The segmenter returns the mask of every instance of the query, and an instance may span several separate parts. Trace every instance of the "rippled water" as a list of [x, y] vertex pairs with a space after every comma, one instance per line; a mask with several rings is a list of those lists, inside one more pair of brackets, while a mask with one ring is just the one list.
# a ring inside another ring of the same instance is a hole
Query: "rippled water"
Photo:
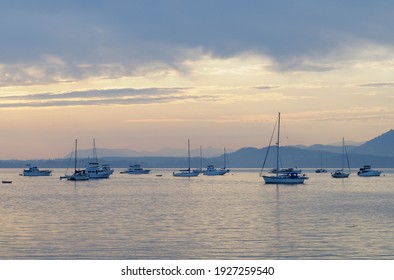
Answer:
[[[390, 170], [385, 170], [384, 176], [373, 178], [360, 178], [353, 173], [349, 179], [332, 179], [329, 174], [319, 174], [309, 173], [310, 179], [304, 185], [290, 186], [264, 185], [259, 177], [259, 170], [236, 170], [224, 176], [210, 177], [201, 175], [196, 178], [173, 178], [170, 170], [156, 170], [150, 175], [131, 175], [115, 173], [111, 179], [76, 183], [60, 180], [63, 170], [55, 170], [53, 176], [32, 178], [18, 176], [20, 170], [10, 169], [0, 169], [0, 180], [12, 180], [13, 184], [0, 184], [0, 259], [394, 259], [394, 173]], [[164, 177], [155, 177], [159, 172]]]

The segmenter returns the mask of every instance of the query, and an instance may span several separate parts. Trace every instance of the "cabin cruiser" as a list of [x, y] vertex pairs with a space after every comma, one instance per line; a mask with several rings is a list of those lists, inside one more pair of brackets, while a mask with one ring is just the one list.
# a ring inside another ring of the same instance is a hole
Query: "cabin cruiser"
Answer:
[[100, 164], [96, 162], [90, 162], [86, 167], [85, 172], [89, 177], [91, 179], [104, 179], [109, 178], [109, 177], [113, 172], [108, 165], [102, 166], [98, 165]]
[[26, 176], [47, 176], [51, 175], [52, 170], [40, 170], [38, 167], [34, 166], [29, 165], [31, 164], [26, 164], [26, 166], [21, 175]]
[[215, 168], [214, 165], [208, 165], [206, 171], [203, 171], [203, 175], [210, 176], [223, 175], [227, 173], [228, 173], [227, 170], [222, 168], [220, 169]]
[[364, 165], [364, 166], [360, 168], [357, 174], [362, 177], [380, 176], [381, 172], [382, 171], [373, 170], [370, 165]]
[[126, 174], [149, 174], [151, 170], [149, 169], [143, 169], [140, 164], [132, 164], [134, 165], [130, 165], [127, 170], [122, 171], [119, 173]]

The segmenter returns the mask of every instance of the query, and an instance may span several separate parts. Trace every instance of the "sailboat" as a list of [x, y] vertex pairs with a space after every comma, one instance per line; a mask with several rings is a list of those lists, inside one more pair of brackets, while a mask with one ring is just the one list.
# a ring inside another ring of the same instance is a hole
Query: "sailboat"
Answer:
[[[309, 179], [303, 174], [302, 176], [299, 172], [295, 171], [291, 171], [289, 168], [287, 172], [283, 172], [283, 168], [281, 173], [280, 170], [279, 166], [280, 152], [280, 113], [278, 113], [278, 118], [277, 125], [278, 123], [277, 136], [277, 142], [276, 144], [277, 148], [276, 159], [276, 171], [275, 175], [268, 175], [262, 176], [266, 184], [303, 184], [305, 180]], [[269, 150], [269, 148], [267, 149], [266, 160]], [[264, 164], [263, 166], [262, 170], [264, 168]], [[275, 127], [274, 130], [275, 132]]]
[[[348, 178], [350, 174], [350, 166], [349, 161], [346, 150], [344, 138], [342, 140], [342, 169], [336, 170], [335, 172], [331, 173], [331, 176], [334, 178]], [[344, 171], [345, 160], [345, 156], [347, 160], [348, 169], [348, 173]]]
[[77, 170], [77, 138], [75, 141], [75, 149], [74, 166], [74, 172], [72, 175], [66, 176], [66, 179], [72, 181], [84, 181], [89, 180], [89, 177], [85, 170]]
[[86, 167], [86, 172], [90, 178], [91, 179], [106, 179], [115, 171], [108, 166], [110, 165], [104, 165], [100, 166], [99, 162], [98, 164], [97, 152], [95, 143], [95, 139], [93, 139], [93, 155], [94, 161], [90, 161]]
[[315, 173], [327, 173], [327, 170], [325, 169], [323, 169], [322, 164], [322, 152], [321, 155], [321, 167], [320, 168], [315, 170]]
[[178, 171], [180, 172], [173, 172], [173, 176], [178, 177], [196, 177], [200, 174], [199, 172], [195, 172], [191, 171], [190, 164], [190, 139], [188, 139], [188, 169], [180, 170]]

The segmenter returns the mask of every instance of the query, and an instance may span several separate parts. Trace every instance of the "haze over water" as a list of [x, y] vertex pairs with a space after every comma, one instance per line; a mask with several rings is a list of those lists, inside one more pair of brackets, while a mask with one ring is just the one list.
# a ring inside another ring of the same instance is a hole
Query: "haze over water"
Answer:
[[[0, 186], [0, 219], [2, 227], [0, 233], [0, 259], [314, 259], [392, 259], [394, 248], [394, 223], [392, 219], [394, 212], [394, 170], [385, 170], [380, 178], [360, 178], [354, 172], [349, 179], [332, 179], [329, 174], [318, 174], [307, 172], [310, 178], [304, 185], [290, 186], [264, 185], [259, 175], [259, 170], [235, 170], [224, 176], [214, 177], [200, 176], [192, 179], [172, 177], [171, 170], [154, 170], [153, 174], [137, 176], [122, 174], [117, 169], [111, 179], [75, 183], [58, 180], [65, 170], [55, 170], [52, 177], [32, 178], [18, 176], [19, 169], [1, 169], [0, 178], [13, 180], [13, 184]], [[155, 174], [164, 174], [157, 178]]]

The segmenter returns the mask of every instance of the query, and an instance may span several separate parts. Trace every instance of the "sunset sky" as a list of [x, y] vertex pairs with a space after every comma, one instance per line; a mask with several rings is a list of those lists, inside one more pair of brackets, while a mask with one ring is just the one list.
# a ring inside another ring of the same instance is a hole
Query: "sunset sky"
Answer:
[[137, 1], [115, 0], [21, 1], [2, 1], [0, 12], [0, 145], [0, 159], [32, 159], [61, 157], [70, 152], [77, 137], [81, 148], [90, 148], [94, 137], [98, 147], [154, 151], [164, 147], [186, 149], [188, 137], [194, 147], [227, 147], [230, 151], [247, 146], [259, 148], [268, 145], [277, 113], [282, 112], [283, 144], [330, 144], [342, 140], [365, 141], [394, 128], [394, 1], [336, 1], [289, 0], [269, 1], [261, 0]]

